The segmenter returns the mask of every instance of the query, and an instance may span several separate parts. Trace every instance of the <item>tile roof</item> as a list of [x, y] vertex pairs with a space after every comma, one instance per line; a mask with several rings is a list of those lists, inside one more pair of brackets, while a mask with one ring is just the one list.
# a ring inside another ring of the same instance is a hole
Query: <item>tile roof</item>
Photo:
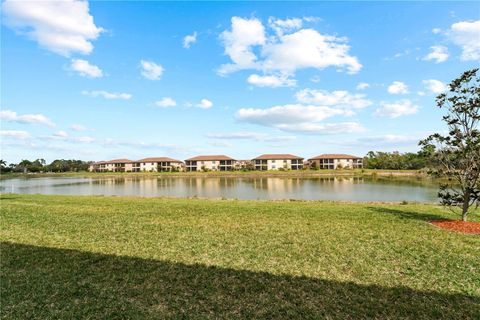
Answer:
[[130, 163], [134, 162], [128, 159], [113, 159], [115, 160], [104, 161], [100, 161], [93, 164], [99, 165], [97, 164], [109, 164], [126, 163]]
[[134, 161], [137, 162], [178, 162], [180, 163], [182, 161], [175, 159], [174, 159], [167, 157], [148, 157], [150, 158], [145, 158], [138, 160]]
[[252, 159], [255, 160], [281, 160], [285, 159], [294, 160], [300, 160], [304, 159], [304, 158], [290, 154], [264, 154]]
[[208, 161], [227, 160], [236, 160], [225, 155], [201, 155], [199, 156], [194, 157], [184, 160], [187, 161]]
[[313, 157], [307, 160], [311, 160], [328, 159], [362, 159], [361, 157], [357, 157], [352, 155], [344, 154], [322, 154], [315, 157]]

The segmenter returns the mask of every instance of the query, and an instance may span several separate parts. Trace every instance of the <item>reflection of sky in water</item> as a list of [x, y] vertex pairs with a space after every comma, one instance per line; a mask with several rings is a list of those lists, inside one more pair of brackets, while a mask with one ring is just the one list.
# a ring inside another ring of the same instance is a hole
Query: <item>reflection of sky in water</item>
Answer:
[[157, 196], [180, 197], [192, 197], [254, 199], [296, 199], [319, 200], [372, 201], [408, 201], [435, 202], [437, 198], [437, 186], [427, 180], [421, 180], [414, 178], [389, 179], [383, 178], [378, 179], [353, 177], [325, 177], [303, 178], [267, 177], [254, 178], [232, 177], [124, 177], [88, 178], [78, 177], [74, 178], [62, 177], [49, 178], [19, 178], [0, 180], [0, 192], [81, 195], [128, 195], [152, 197]]

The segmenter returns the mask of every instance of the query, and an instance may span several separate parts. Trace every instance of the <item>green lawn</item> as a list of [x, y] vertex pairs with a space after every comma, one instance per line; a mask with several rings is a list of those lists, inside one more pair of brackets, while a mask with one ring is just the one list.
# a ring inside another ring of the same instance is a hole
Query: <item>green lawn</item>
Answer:
[[[117, 197], [86, 197], [23, 195], [1, 195], [1, 208], [1, 317], [11, 319], [43, 319], [188, 318], [347, 319], [367, 318], [390, 319], [480, 319], [480, 237], [445, 231], [427, 224], [428, 219], [455, 218], [443, 208], [430, 205], [347, 204], [330, 202], [201, 200], [191, 199], [156, 199]], [[480, 216], [478, 212], [470, 218], [479, 222]]]

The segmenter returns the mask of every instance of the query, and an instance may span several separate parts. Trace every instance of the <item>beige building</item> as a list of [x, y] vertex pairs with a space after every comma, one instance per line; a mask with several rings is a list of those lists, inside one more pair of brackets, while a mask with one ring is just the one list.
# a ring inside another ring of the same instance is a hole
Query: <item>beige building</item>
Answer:
[[203, 156], [198, 156], [190, 158], [185, 160], [185, 171], [206, 171], [210, 170], [215, 171], [229, 171], [234, 170], [235, 163], [235, 159], [229, 157], [224, 155], [201, 155]]
[[324, 154], [308, 159], [311, 168], [328, 169], [348, 169], [363, 168], [363, 160], [362, 158], [346, 154]]
[[252, 160], [255, 170], [298, 170], [303, 169], [303, 160], [304, 158], [289, 154], [264, 154], [257, 157]]
[[131, 160], [127, 159], [116, 159], [114, 160], [106, 161], [102, 161], [94, 163], [89, 167], [89, 171], [96, 172], [131, 172], [132, 170], [132, 166], [133, 162]]
[[166, 157], [149, 157], [151, 158], [146, 158], [134, 161], [132, 165], [132, 172], [156, 172], [177, 171], [181, 171], [183, 167], [183, 163], [182, 161]]

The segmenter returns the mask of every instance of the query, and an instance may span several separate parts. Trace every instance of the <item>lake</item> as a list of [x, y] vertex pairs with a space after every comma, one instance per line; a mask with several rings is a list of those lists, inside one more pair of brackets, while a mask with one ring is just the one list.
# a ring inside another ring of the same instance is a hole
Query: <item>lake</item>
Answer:
[[438, 185], [430, 180], [417, 178], [355, 177], [254, 177], [160, 177], [131, 176], [127, 177], [52, 177], [30, 178], [13, 178], [0, 180], [0, 192], [5, 193], [80, 195], [113, 195], [117, 196], [174, 197], [225, 198], [232, 199], [292, 199], [315, 200], [370, 201], [398, 201], [437, 202]]

